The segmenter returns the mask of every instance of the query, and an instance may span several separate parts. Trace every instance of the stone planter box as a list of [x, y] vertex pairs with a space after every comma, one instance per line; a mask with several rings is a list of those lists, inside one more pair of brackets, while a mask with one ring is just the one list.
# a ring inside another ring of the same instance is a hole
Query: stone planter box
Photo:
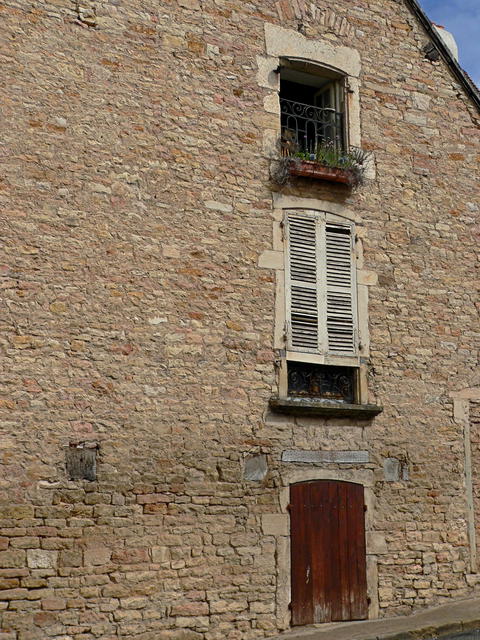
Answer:
[[314, 161], [302, 160], [291, 160], [289, 164], [289, 173], [294, 176], [305, 177], [350, 185], [356, 184], [356, 177], [354, 173], [351, 169], [334, 168], [325, 166]]

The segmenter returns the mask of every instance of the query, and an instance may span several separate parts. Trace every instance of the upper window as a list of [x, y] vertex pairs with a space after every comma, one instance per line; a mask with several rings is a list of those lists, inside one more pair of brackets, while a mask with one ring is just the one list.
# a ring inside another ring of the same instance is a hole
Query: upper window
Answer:
[[329, 213], [302, 209], [287, 211], [285, 220], [287, 257], [286, 264], [286, 307], [287, 329], [287, 352], [301, 354], [315, 354], [324, 358], [315, 360], [334, 363], [336, 357], [346, 357], [352, 359], [358, 357], [358, 337], [357, 302], [354, 257], [354, 228], [351, 222]]
[[300, 153], [315, 156], [320, 147], [331, 147], [337, 151], [347, 150], [348, 146], [348, 139], [345, 96], [346, 78], [340, 73], [311, 63], [282, 59], [280, 67], [280, 96], [282, 147], [284, 155], [294, 155]]

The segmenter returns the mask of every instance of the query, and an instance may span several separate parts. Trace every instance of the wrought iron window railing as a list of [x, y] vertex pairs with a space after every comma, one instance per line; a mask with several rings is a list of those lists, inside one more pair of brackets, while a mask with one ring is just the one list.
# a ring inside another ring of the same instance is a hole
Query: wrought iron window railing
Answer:
[[288, 376], [288, 396], [320, 398], [351, 404], [355, 404], [355, 378], [356, 370], [350, 367], [326, 366], [301, 362], [289, 361], [287, 366]]
[[330, 145], [339, 151], [345, 149], [345, 122], [344, 113], [339, 112], [332, 108], [322, 108], [289, 100], [284, 98], [280, 98], [281, 118], [282, 150], [285, 155], [293, 155], [298, 152], [314, 154], [319, 146]]

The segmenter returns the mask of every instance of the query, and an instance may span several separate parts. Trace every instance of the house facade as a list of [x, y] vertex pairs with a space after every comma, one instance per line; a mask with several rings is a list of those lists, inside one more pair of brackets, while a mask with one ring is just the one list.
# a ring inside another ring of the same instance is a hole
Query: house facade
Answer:
[[0, 640], [92, 639], [243, 640], [274, 636], [297, 625], [398, 615], [448, 600], [468, 597], [480, 590], [476, 545], [480, 532], [479, 215], [478, 180], [480, 96], [415, 0], [362, 0], [357, 2], [204, 0], [31, 2], [8, 0], [2, 5], [2, 167], [0, 201], [3, 222], [0, 483]]

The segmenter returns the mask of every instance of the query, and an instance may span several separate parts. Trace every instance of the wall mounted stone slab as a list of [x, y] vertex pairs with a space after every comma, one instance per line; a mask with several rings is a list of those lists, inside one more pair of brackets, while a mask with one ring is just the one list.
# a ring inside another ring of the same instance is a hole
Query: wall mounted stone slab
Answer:
[[270, 409], [275, 412], [290, 414], [315, 416], [324, 417], [346, 417], [361, 420], [370, 420], [383, 411], [383, 407], [377, 405], [367, 404], [363, 405], [347, 404], [318, 399], [289, 397], [285, 398], [273, 397], [269, 400]]
[[310, 451], [284, 450], [281, 457], [282, 462], [325, 463], [367, 464], [370, 460], [368, 451]]

